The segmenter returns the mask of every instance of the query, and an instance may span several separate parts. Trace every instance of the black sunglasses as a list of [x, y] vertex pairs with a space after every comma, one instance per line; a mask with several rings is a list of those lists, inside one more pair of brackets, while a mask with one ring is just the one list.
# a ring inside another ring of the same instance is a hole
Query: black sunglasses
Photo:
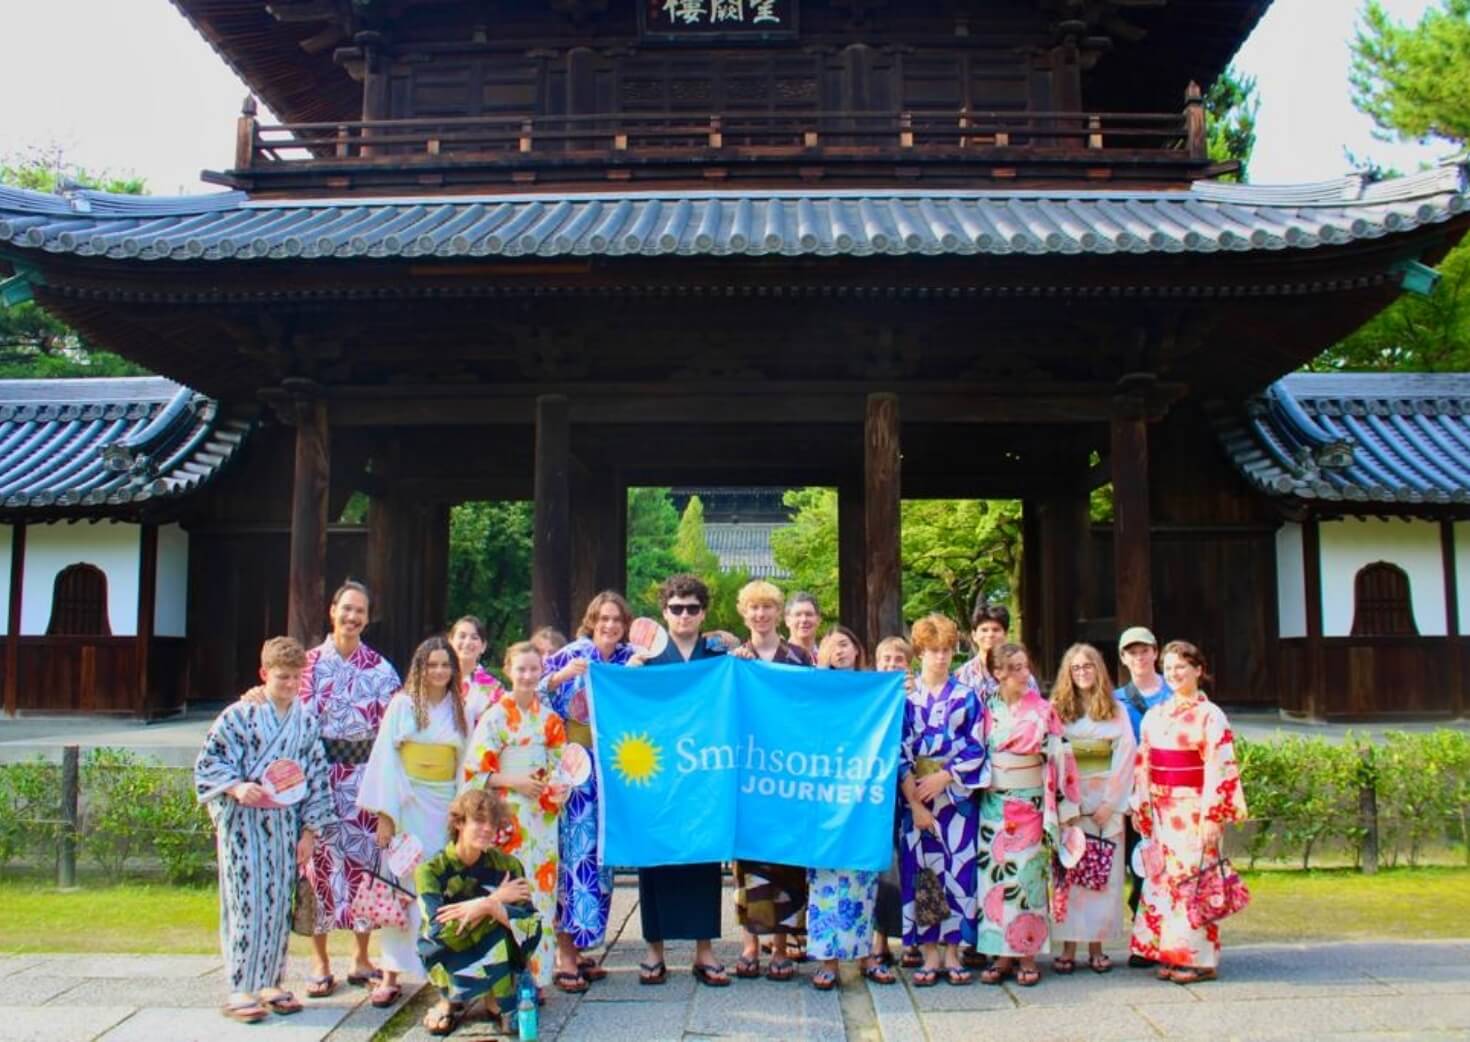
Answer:
[[687, 614], [693, 616], [701, 613], [706, 609], [701, 605], [697, 604], [677, 603], [670, 603], [665, 606], [665, 610], [675, 616], [679, 616]]

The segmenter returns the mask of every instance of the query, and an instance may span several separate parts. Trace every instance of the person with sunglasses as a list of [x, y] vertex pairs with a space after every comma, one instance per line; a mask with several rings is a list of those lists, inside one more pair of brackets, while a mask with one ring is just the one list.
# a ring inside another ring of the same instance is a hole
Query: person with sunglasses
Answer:
[[[696, 944], [692, 972], [697, 981], [709, 987], [727, 987], [731, 982], [725, 968], [715, 957], [711, 943], [721, 932], [722, 876], [719, 862], [639, 868], [638, 875], [639, 903], [643, 936], [648, 948], [647, 961], [639, 964], [640, 985], [661, 985], [668, 979], [663, 947], [668, 940], [693, 940]], [[652, 657], [636, 656], [627, 663], [629, 667], [679, 664], [726, 654], [726, 645], [718, 636], [701, 634], [710, 598], [707, 584], [692, 574], [670, 576], [659, 588], [659, 601], [670, 639], [661, 653]]]

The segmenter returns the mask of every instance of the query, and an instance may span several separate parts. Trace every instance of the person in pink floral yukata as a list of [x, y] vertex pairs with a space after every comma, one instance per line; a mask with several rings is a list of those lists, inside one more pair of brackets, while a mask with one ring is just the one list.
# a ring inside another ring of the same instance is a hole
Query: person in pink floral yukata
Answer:
[[1246, 819], [1246, 808], [1228, 720], [1222, 710], [1208, 699], [1199, 686], [1207, 677], [1205, 659], [1195, 645], [1175, 640], [1164, 647], [1164, 675], [1173, 693], [1172, 699], [1149, 710], [1142, 723], [1133, 796], [1135, 823], [1143, 838], [1144, 885], [1142, 901], [1134, 921], [1130, 949], [1137, 955], [1158, 962], [1158, 978], [1184, 984], [1216, 979], [1220, 955], [1218, 923], [1192, 928], [1178, 884], [1220, 855], [1224, 826]]
[[999, 984], [1014, 972], [1018, 985], [1031, 987], [1041, 980], [1035, 957], [1049, 949], [1051, 864], [1059, 843], [1061, 825], [1077, 817], [1080, 794], [1077, 770], [1057, 714], [1032, 685], [1030, 659], [1023, 645], [1007, 643], [992, 651], [990, 669], [999, 685], [983, 697], [987, 714], [987, 745], [991, 767], [990, 785], [981, 796], [978, 854], [979, 892], [976, 950], [997, 958], [981, 975], [982, 983]]

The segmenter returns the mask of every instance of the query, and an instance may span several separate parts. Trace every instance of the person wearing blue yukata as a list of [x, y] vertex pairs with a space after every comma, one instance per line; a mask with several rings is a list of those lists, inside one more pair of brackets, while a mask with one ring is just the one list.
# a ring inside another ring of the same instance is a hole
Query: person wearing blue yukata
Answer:
[[[1128, 681], [1113, 692], [1127, 713], [1135, 743], [1139, 740], [1142, 720], [1147, 711], [1168, 700], [1173, 694], [1164, 678], [1157, 672], [1158, 644], [1151, 630], [1142, 626], [1133, 626], [1124, 630], [1119, 639], [1120, 671], [1129, 675]], [[1142, 880], [1131, 871], [1132, 855], [1141, 838], [1130, 818], [1125, 823], [1124, 864], [1128, 865], [1129, 891], [1127, 902], [1132, 913], [1136, 914], [1142, 891]], [[1141, 967], [1152, 965], [1151, 961], [1132, 953], [1129, 958], [1130, 966]]]
[[[262, 647], [260, 672], [265, 698], [262, 702], [237, 701], [222, 712], [211, 727], [196, 760], [194, 774], [198, 801], [206, 806], [217, 833], [221, 945], [232, 992], [221, 1012], [237, 1022], [254, 1023], [273, 1013], [287, 1015], [301, 1011], [302, 1002], [279, 986], [285, 968], [296, 877], [311, 859], [321, 829], [334, 821], [328, 766], [317, 723], [297, 698], [308, 655], [298, 642], [285, 636], [268, 639]], [[286, 806], [272, 798], [271, 783], [293, 781], [306, 790], [298, 801]]]

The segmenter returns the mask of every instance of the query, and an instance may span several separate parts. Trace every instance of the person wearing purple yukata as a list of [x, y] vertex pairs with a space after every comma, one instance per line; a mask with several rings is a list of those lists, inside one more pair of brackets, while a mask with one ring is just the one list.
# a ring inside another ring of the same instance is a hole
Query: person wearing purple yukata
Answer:
[[[612, 873], [602, 862], [598, 836], [598, 792], [595, 770], [586, 782], [570, 791], [560, 819], [557, 906], [557, 965], [552, 984], [566, 993], [586, 992], [590, 983], [607, 978], [607, 971], [584, 952], [603, 943], [609, 921], [612, 891]], [[592, 598], [585, 612], [576, 639], [545, 658], [538, 692], [564, 722], [568, 741], [582, 745], [593, 756], [593, 745], [586, 677], [591, 662], [625, 666], [638, 649], [626, 642], [633, 616], [624, 596], [606, 589]]]
[[942, 975], [951, 985], [967, 985], [973, 977], [961, 962], [959, 945], [974, 915], [978, 821], [973, 794], [989, 784], [984, 707], [975, 692], [950, 675], [950, 666], [959, 635], [954, 623], [941, 615], [930, 615], [913, 624], [910, 641], [919, 658], [920, 672], [906, 703], [898, 782], [905, 803], [900, 867], [905, 945], [920, 945], [925, 962], [911, 977], [915, 987], [933, 986]]

